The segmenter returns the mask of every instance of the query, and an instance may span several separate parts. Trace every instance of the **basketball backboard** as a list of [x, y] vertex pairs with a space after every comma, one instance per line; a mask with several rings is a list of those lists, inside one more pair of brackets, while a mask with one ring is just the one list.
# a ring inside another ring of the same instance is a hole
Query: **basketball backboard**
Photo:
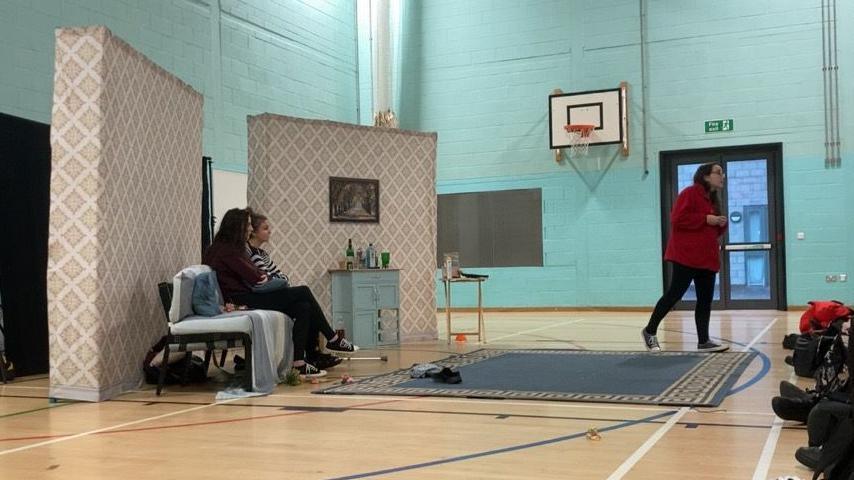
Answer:
[[567, 148], [571, 146], [572, 134], [564, 128], [569, 124], [588, 124], [594, 126], [590, 139], [590, 145], [622, 144], [624, 156], [628, 153], [626, 85], [624, 81], [619, 88], [614, 89], [568, 93], [557, 93], [549, 96], [549, 137], [551, 149]]

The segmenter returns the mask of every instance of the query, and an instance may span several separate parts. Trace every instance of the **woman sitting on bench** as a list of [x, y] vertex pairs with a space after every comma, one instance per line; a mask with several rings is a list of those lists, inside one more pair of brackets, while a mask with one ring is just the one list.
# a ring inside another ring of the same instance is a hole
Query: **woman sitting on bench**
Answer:
[[234, 208], [226, 212], [213, 242], [204, 255], [203, 262], [216, 271], [220, 288], [226, 301], [251, 308], [279, 311], [294, 319], [293, 335], [294, 349], [294, 366], [304, 377], [318, 377], [325, 376], [326, 372], [306, 362], [306, 346], [310, 331], [320, 331], [327, 340], [326, 349], [343, 352], [354, 352], [359, 348], [336, 334], [331, 327], [309, 288], [305, 286], [279, 288], [268, 291], [253, 291], [253, 287], [269, 282], [270, 278], [251, 262], [247, 253], [246, 244], [252, 231], [248, 210]]

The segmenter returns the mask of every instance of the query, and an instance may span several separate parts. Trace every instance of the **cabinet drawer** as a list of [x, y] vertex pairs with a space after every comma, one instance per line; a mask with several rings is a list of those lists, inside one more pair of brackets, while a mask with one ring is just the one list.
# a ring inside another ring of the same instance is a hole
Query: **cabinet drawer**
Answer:
[[389, 283], [398, 283], [399, 275], [398, 271], [368, 270], [370, 271], [360, 271], [353, 274], [353, 281], [355, 285], [366, 284]]

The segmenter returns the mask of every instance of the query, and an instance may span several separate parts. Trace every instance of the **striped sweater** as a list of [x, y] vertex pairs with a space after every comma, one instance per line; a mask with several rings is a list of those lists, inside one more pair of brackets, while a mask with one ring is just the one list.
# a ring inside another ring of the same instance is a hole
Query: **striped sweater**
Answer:
[[268, 252], [263, 249], [255, 247], [247, 243], [247, 251], [251, 262], [270, 278], [282, 278], [286, 283], [290, 283], [287, 275], [280, 271], [276, 264], [272, 262]]

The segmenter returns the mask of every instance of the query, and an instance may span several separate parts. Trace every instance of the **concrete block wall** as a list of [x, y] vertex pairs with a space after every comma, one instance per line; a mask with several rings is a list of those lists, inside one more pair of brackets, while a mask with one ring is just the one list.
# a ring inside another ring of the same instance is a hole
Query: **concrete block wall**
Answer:
[[[593, 2], [550, 0], [519, 2], [440, 0], [407, 4], [404, 21], [404, 72], [402, 97], [416, 99], [400, 108], [402, 127], [438, 132], [437, 189], [438, 194], [506, 188], [543, 188], [544, 267], [492, 270], [486, 294], [489, 306], [650, 306], [662, 292], [659, 151], [776, 142], [783, 142], [788, 304], [801, 306], [811, 299], [826, 297], [854, 301], [850, 283], [825, 283], [825, 273], [850, 273], [854, 268], [854, 194], [851, 185], [854, 175], [845, 138], [852, 80], [844, 75], [846, 55], [854, 45], [851, 26], [854, 5], [837, 2], [843, 159], [842, 169], [825, 169], [821, 17], [820, 2], [772, 1], [675, 2], [651, 0], [647, 2], [648, 176], [644, 176], [641, 120], [640, 7], [636, 0]], [[620, 157], [614, 147], [597, 147], [585, 161], [556, 163], [547, 147], [547, 95], [555, 88], [571, 91], [616, 88], [623, 79], [629, 83], [630, 157]], [[704, 134], [704, 120], [734, 118], [734, 132]], [[474, 304], [474, 296], [455, 295], [455, 302]], [[798, 230], [806, 233], [804, 241], [794, 240]]]
[[53, 30], [62, 26], [103, 25], [205, 96], [204, 153], [213, 157], [215, 169], [246, 173], [247, 141], [246, 115], [273, 112], [350, 122], [356, 122], [357, 93], [355, 3], [347, 1], [271, 0], [4, 0], [0, 5], [0, 64], [5, 66], [0, 77], [0, 112], [49, 123], [53, 78]]

